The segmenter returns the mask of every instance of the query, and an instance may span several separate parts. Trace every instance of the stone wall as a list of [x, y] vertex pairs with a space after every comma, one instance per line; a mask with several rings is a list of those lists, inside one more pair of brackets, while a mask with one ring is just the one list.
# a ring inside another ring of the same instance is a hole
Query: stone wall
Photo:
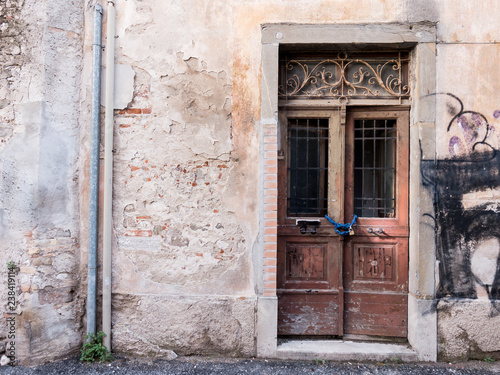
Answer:
[[[16, 287], [18, 307], [15, 316], [15, 339], [5, 340], [10, 344], [14, 340], [17, 360], [25, 365], [60, 357], [79, 348], [81, 340], [82, 301], [79, 296], [80, 278], [78, 271], [79, 258], [78, 191], [78, 116], [83, 18], [82, 6], [78, 1], [55, 2], [1, 0], [0, 5], [0, 171], [0, 234], [2, 241], [0, 256], [0, 294], [7, 296], [7, 262], [12, 261], [17, 267]], [[4, 329], [6, 316], [2, 316], [2, 343], [6, 337]]]

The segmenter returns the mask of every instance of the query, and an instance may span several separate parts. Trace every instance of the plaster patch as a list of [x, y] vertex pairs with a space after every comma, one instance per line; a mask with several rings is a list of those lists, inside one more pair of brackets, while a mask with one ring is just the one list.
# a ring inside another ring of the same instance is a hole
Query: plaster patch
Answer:
[[[127, 108], [130, 103], [132, 102], [134, 94], [134, 86], [135, 70], [129, 65], [115, 64], [114, 93], [114, 109], [122, 109]], [[102, 92], [101, 99], [101, 105], [105, 107], [106, 88], [105, 84], [106, 80], [106, 68], [102, 68], [101, 91]]]
[[473, 273], [481, 283], [483, 285], [491, 286], [493, 284], [500, 252], [500, 242], [498, 238], [492, 238], [490, 239], [480, 241], [476, 246], [471, 256], [471, 269]]
[[481, 206], [492, 202], [496, 202], [500, 201], [500, 187], [496, 187], [498, 188], [494, 188], [476, 191], [464, 194], [462, 199], [462, 203], [465, 209], [471, 209], [475, 207]]

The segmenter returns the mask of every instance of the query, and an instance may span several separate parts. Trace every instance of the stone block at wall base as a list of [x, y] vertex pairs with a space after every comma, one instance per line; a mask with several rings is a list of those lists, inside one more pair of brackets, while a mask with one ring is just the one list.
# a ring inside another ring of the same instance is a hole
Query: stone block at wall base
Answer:
[[228, 356], [255, 356], [255, 313], [256, 299], [251, 297], [215, 296], [201, 296], [149, 295], [115, 294], [112, 301], [112, 351], [137, 356], [145, 356], [168, 359], [173, 351], [180, 355], [203, 355], [218, 354]]
[[487, 300], [460, 299], [452, 300], [441, 300], [437, 305], [438, 317], [438, 341], [439, 359], [445, 361], [475, 359], [484, 359], [490, 357], [497, 360], [500, 359], [500, 318], [500, 304]]
[[257, 318], [257, 356], [263, 358], [276, 358], [277, 340], [277, 306], [278, 302], [277, 297], [259, 297], [258, 301]]
[[408, 340], [413, 349], [417, 352], [418, 359], [422, 361], [437, 361], [437, 352], [436, 321], [437, 317], [435, 304], [435, 300], [425, 299], [420, 299], [410, 293], [408, 300], [408, 309], [409, 313], [408, 320]]

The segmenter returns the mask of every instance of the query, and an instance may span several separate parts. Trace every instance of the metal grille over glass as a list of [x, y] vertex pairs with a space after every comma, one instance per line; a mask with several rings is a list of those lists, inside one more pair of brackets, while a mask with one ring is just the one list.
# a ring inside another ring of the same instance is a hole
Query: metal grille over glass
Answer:
[[288, 119], [288, 196], [287, 203], [289, 216], [324, 216], [327, 212], [328, 168], [328, 137], [329, 119]]
[[395, 217], [395, 188], [396, 154], [396, 120], [354, 120], [354, 213], [361, 217], [374, 217], [391, 218]]

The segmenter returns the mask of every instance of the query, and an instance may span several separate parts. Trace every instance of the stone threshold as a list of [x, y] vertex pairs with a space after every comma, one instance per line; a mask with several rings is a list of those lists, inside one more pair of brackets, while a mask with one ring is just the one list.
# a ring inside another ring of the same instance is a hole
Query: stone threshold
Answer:
[[400, 344], [393, 344], [377, 342], [365, 342], [341, 340], [291, 340], [279, 344], [276, 353], [276, 357], [280, 359], [294, 360], [317, 360], [348, 361], [376, 361], [380, 362], [387, 361], [394, 361], [413, 362], [418, 360], [417, 353], [406, 345]]

